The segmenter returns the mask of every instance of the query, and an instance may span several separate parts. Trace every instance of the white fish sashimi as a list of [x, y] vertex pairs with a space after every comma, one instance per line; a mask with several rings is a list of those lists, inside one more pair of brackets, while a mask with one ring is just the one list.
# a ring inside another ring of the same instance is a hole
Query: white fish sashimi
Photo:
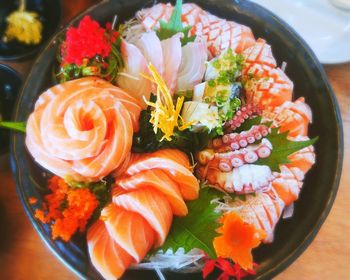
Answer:
[[176, 86], [177, 75], [179, 70], [180, 65], [182, 56], [182, 51], [180, 38], [182, 37], [182, 33], [178, 33], [170, 38], [162, 41], [161, 44], [163, 52], [164, 70], [163, 77], [172, 94]]
[[[144, 96], [148, 101], [150, 96], [152, 88], [152, 83], [148, 80], [140, 75], [143, 73], [147, 74], [149, 73], [147, 61], [144, 56], [141, 52], [134, 44], [127, 43], [124, 39], [121, 44], [121, 52], [125, 65], [124, 69], [119, 75], [117, 81], [118, 85], [123, 89], [134, 97], [139, 100], [143, 100]], [[143, 106], [146, 107], [146, 104], [143, 103]]]
[[177, 83], [177, 91], [192, 90], [196, 84], [198, 84], [202, 81], [205, 71], [205, 63], [208, 57], [205, 42], [191, 42], [182, 47], [182, 57], [180, 67], [178, 74]]
[[163, 52], [161, 43], [158, 37], [154, 31], [152, 32], [146, 32], [141, 35], [139, 39], [135, 44], [139, 49], [145, 58], [148, 65], [148, 63], [152, 63], [153, 65], [157, 70], [160, 75], [163, 75], [164, 69]]

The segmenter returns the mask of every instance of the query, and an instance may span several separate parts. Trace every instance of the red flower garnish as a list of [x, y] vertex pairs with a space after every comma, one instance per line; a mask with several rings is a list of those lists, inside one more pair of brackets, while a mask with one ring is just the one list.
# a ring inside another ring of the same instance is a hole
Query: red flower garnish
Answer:
[[205, 263], [202, 271], [202, 275], [205, 280], [208, 276], [210, 274], [214, 271], [216, 265], [216, 261], [211, 259], [207, 259]]
[[[230, 260], [223, 258], [220, 257], [215, 260], [209, 259], [209, 257], [206, 261], [202, 271], [202, 275], [205, 280], [208, 276], [210, 274], [214, 271], [215, 267], [221, 270], [222, 272], [217, 279], [220, 280], [228, 280], [233, 278], [239, 280], [249, 275], [255, 275], [256, 273], [255, 271], [251, 269], [247, 270], [242, 269], [242, 268], [239, 264], [235, 264], [230, 261]], [[257, 267], [257, 263], [253, 263], [254, 267]]]
[[98, 22], [91, 19], [90, 16], [85, 16], [80, 22], [77, 28], [71, 27], [67, 30], [66, 39], [62, 46], [62, 52], [63, 64], [68, 64], [73, 63], [79, 66], [83, 63], [83, 59], [89, 59], [99, 55], [104, 58], [108, 56], [111, 50], [111, 44], [114, 39], [115, 35], [112, 33], [112, 39], [110, 42], [106, 34], [106, 30], [100, 26]]

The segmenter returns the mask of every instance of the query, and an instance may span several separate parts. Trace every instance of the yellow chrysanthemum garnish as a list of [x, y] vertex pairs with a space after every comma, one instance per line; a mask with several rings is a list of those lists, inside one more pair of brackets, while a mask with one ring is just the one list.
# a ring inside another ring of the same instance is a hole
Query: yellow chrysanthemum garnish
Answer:
[[39, 19], [39, 15], [34, 12], [29, 12], [25, 10], [25, 1], [22, 0], [19, 9], [8, 16], [6, 20], [8, 24], [5, 31], [4, 40], [9, 41], [15, 39], [20, 42], [26, 44], [39, 44], [42, 39], [42, 34], [43, 26]]
[[150, 62], [148, 67], [152, 77], [142, 74], [143, 77], [153, 82], [157, 86], [156, 97], [156, 101], [152, 102], [145, 100], [146, 104], [154, 108], [151, 113], [151, 117], [150, 121], [153, 125], [154, 133], [157, 133], [159, 128], [164, 134], [160, 141], [166, 140], [171, 141], [174, 134], [176, 128], [181, 131], [189, 128], [192, 124], [192, 122], [188, 123], [184, 122], [180, 114], [181, 110], [184, 100], [184, 96], [178, 97], [176, 103], [175, 107], [172, 96], [166, 84], [154, 66]]

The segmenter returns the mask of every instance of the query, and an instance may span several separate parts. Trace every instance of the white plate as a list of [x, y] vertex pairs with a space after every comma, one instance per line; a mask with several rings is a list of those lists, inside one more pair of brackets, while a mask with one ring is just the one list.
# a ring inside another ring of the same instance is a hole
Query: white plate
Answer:
[[261, 5], [273, 12], [289, 24], [304, 38], [314, 51], [321, 62], [325, 64], [332, 64], [350, 62], [350, 12], [335, 7], [327, 0], [250, 0]]

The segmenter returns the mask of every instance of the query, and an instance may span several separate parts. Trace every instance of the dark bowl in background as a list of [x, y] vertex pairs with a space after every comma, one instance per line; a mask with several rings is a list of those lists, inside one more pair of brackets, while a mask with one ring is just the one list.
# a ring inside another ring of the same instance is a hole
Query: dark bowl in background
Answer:
[[[262, 37], [272, 46], [273, 52], [279, 64], [284, 61], [288, 62], [287, 74], [295, 84], [295, 98], [303, 96], [312, 109], [314, 115], [314, 119], [309, 132], [310, 137], [319, 136], [316, 146], [317, 162], [311, 171], [307, 174], [302, 192], [299, 199], [296, 203], [293, 217], [287, 220], [280, 221], [275, 232], [275, 241], [271, 244], [262, 246], [253, 252], [255, 259], [260, 265], [256, 275], [251, 279], [270, 279], [291, 264], [307, 247], [312, 241], [329, 213], [337, 192], [341, 172], [343, 153], [343, 137], [341, 117], [336, 99], [323, 68], [307, 44], [296, 34], [294, 30], [278, 17], [260, 6], [248, 1], [210, 0], [198, 0], [193, 2], [197, 3], [205, 9], [218, 16], [250, 26], [257, 38]], [[37, 197], [40, 203], [46, 188], [45, 184], [46, 180], [42, 169], [35, 163], [26, 150], [24, 143], [24, 135], [14, 134], [12, 138], [11, 151], [12, 168], [16, 179], [18, 193], [29, 218], [38, 233], [56, 256], [81, 278], [94, 279], [100, 279], [99, 275], [92, 267], [87, 254], [85, 236], [77, 236], [69, 243], [65, 243], [59, 240], [51, 240], [49, 226], [41, 224], [34, 217], [34, 207], [28, 203], [28, 197]], [[55, 57], [57, 49], [57, 40], [66, 30], [62, 30], [52, 40], [43, 51], [37, 60], [27, 80], [19, 97], [15, 114], [15, 121], [25, 121], [32, 110], [36, 99], [41, 92], [52, 85], [52, 67], [56, 66]], [[88, 14], [101, 22], [112, 19], [114, 14], [118, 14], [120, 23], [131, 17], [146, 4], [143, 0], [116, 0], [101, 3], [93, 7], [77, 18], [72, 23], [76, 23], [83, 15]], [[149, 271], [141, 271], [129, 270], [122, 279], [157, 279], [156, 273]], [[167, 279], [202, 279], [200, 274], [183, 274], [171, 272], [165, 272]]]
[[[2, 120], [7, 121], [11, 120], [17, 97], [22, 81], [21, 77], [15, 70], [8, 66], [0, 63], [0, 113]], [[0, 155], [5, 153], [9, 151], [10, 135], [10, 131], [5, 129], [0, 129]]]
[[18, 9], [19, 1], [2, 0], [0, 3], [0, 60], [19, 60], [28, 58], [34, 55], [45, 46], [49, 38], [58, 30], [61, 19], [61, 0], [26, 0], [27, 10], [36, 12], [38, 13], [43, 24], [42, 41], [37, 45], [28, 45], [13, 41], [5, 43], [2, 40], [3, 35], [7, 25], [6, 22], [6, 17], [12, 12]]

